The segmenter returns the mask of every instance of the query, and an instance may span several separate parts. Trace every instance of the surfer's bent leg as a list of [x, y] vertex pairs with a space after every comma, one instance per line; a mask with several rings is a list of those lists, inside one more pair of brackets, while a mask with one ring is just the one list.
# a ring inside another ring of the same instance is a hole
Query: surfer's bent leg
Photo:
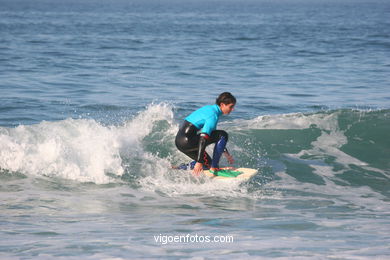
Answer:
[[[209, 155], [203, 150], [200, 155], [199, 151], [199, 146], [201, 140], [201, 136], [197, 134], [198, 129], [192, 124], [185, 120], [183, 124], [180, 128], [176, 136], [175, 143], [177, 148], [182, 152], [188, 156], [195, 161], [203, 163], [206, 168], [210, 168], [211, 159]], [[204, 145], [208, 145], [207, 143]]]
[[212, 132], [211, 138], [211, 142], [213, 143], [215, 142], [214, 150], [213, 152], [213, 156], [211, 164], [211, 168], [219, 168], [219, 163], [221, 156], [225, 151], [226, 150], [226, 146], [228, 139], [228, 135], [225, 131], [221, 130], [216, 130]]

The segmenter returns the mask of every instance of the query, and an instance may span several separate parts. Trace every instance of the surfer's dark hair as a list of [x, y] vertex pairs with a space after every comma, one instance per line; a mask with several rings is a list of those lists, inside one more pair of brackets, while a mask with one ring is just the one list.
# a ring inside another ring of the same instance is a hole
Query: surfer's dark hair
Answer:
[[226, 105], [231, 104], [236, 104], [236, 98], [229, 92], [224, 92], [220, 94], [216, 100], [216, 103], [219, 107], [221, 104], [222, 103]]

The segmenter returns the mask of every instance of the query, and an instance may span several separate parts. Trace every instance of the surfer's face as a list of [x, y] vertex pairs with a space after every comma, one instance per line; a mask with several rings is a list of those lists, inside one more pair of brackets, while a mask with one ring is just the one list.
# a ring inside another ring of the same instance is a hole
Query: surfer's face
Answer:
[[224, 115], [230, 114], [234, 109], [235, 104], [234, 103], [228, 104], [221, 103], [220, 106], [221, 110]]

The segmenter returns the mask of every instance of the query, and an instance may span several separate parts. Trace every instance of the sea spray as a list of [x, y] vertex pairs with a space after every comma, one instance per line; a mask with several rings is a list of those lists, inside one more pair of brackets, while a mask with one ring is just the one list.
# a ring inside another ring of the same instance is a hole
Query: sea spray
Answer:
[[8, 129], [8, 134], [0, 134], [0, 168], [22, 173], [43, 176], [52, 176], [85, 182], [105, 183], [109, 181], [109, 177], [104, 173], [109, 172], [118, 175], [123, 174], [119, 149], [120, 145], [112, 128], [103, 126], [93, 120], [76, 119], [66, 119], [66, 120], [55, 122], [42, 122], [36, 125], [32, 125], [26, 126], [22, 125], [12, 129]]
[[107, 183], [113, 180], [107, 174], [120, 176], [124, 174], [125, 170], [123, 163], [123, 158], [134, 157], [138, 155], [144, 156], [142, 141], [152, 130], [155, 122], [161, 120], [166, 120], [172, 122], [172, 109], [165, 104], [149, 105], [146, 110], [140, 113], [122, 126], [105, 126], [92, 119], [70, 119], [54, 122], [48, 122], [44, 121], [35, 125], [21, 125], [15, 128], [1, 128], [0, 141], [0, 169], [32, 175], [59, 177], [84, 182]]

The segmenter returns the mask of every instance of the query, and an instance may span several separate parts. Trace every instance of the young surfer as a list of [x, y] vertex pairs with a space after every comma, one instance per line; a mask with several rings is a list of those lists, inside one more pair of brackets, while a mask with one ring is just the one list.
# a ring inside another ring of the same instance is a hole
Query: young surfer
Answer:
[[[218, 175], [219, 167], [219, 162], [222, 154], [224, 154], [230, 164], [234, 164], [234, 160], [227, 150], [226, 146], [228, 139], [228, 135], [225, 131], [216, 129], [219, 118], [222, 114], [227, 115], [233, 111], [236, 103], [236, 99], [230, 92], [225, 92], [220, 94], [216, 100], [216, 104], [205, 106], [195, 111], [186, 117], [176, 136], [175, 143], [177, 148], [182, 152], [194, 160], [193, 173], [198, 176], [205, 169], [209, 169], [214, 175]], [[215, 143], [212, 160], [205, 150], [208, 145], [213, 143]]]

